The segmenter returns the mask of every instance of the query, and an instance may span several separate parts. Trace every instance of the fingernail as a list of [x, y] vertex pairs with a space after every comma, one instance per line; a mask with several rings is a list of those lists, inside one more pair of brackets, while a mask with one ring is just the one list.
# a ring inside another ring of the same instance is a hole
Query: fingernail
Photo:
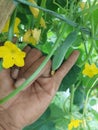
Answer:
[[12, 73], [12, 78], [16, 79], [18, 75], [19, 71], [18, 67], [17, 69], [16, 67]]
[[16, 80], [15, 87], [18, 88], [21, 84], [22, 86], [22, 82], [23, 84], [26, 79], [24, 78], [22, 78], [20, 79], [17, 81]]

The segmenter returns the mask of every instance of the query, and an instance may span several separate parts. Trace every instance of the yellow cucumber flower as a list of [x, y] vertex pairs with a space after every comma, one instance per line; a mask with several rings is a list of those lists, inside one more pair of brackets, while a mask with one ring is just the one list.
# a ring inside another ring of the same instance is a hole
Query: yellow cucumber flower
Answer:
[[25, 66], [24, 65], [24, 59], [26, 55], [26, 53], [22, 51], [13, 43], [9, 41], [6, 41], [4, 44], [4, 46], [1, 46], [0, 49], [0, 58], [3, 58], [3, 65], [2, 63], [3, 68], [7, 68], [5, 69], [12, 67], [14, 65], [18, 66], [19, 67]]
[[[35, 18], [38, 18], [39, 13], [39, 9], [37, 8], [36, 8], [29, 6], [31, 12]], [[41, 27], [46, 28], [46, 25], [44, 20], [41, 16], [40, 23]], [[37, 5], [35, 1], [33, 0], [27, 0], [33, 4]]]
[[71, 121], [68, 125], [68, 130], [73, 130], [71, 129], [76, 128], [80, 126], [80, 123], [82, 123], [82, 120], [73, 120], [75, 119], [71, 120]]
[[85, 8], [86, 2], [80, 2], [79, 4], [81, 9], [83, 10]]
[[90, 65], [91, 64], [86, 63], [85, 66], [84, 70], [82, 72], [83, 74], [91, 78], [97, 74], [98, 74], [98, 69], [94, 63]]
[[36, 45], [38, 42], [40, 38], [41, 30], [36, 28], [33, 30], [29, 30], [24, 34], [23, 39], [24, 42], [31, 43], [32, 45]]
[[[31, 6], [30, 7], [29, 6], [30, 10], [36, 19], [38, 17], [39, 13], [39, 9], [37, 8], [35, 8]], [[27, 0], [33, 4], [37, 5], [35, 1], [33, 0]]]
[[[18, 26], [20, 22], [20, 20], [17, 16], [15, 20], [14, 30], [14, 34], [18, 34], [19, 32]], [[6, 23], [2, 31], [3, 32], [8, 32], [10, 20], [10, 18]]]
[[41, 27], [46, 28], [45, 20], [41, 17], [40, 22]]

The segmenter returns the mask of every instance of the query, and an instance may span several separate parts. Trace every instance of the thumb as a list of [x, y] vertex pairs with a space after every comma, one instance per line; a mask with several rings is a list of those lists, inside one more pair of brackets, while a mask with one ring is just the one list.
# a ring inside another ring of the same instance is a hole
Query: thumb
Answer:
[[54, 76], [55, 81], [59, 84], [60, 84], [62, 80], [67, 74], [72, 67], [75, 63], [79, 56], [79, 51], [76, 50], [72, 52], [72, 53], [67, 60], [68, 61], [65, 61], [62, 65], [57, 71]]

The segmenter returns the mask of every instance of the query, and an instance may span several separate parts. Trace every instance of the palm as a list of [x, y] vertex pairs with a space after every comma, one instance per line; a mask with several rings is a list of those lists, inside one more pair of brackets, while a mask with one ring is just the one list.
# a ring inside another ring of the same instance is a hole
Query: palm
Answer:
[[[58, 89], [59, 85], [63, 78], [75, 62], [78, 56], [78, 52], [74, 52], [70, 57], [67, 62], [65, 62], [59, 70], [52, 76], [50, 76], [51, 63], [50, 60], [38, 76], [36, 80], [31, 83], [26, 89], [21, 92], [15, 97], [9, 101], [5, 104], [1, 106], [0, 107], [6, 109], [7, 112], [11, 114], [13, 119], [19, 126], [20, 127], [25, 126], [25, 125], [35, 121], [46, 109], [51, 101], [53, 97]], [[0, 89], [0, 98], [4, 97], [6, 95], [16, 88], [14, 87], [17, 86], [18, 86], [20, 82], [21, 82], [23, 78], [28, 78], [37, 68], [40, 65], [44, 58], [40, 52], [34, 49], [34, 50], [29, 49], [31, 48], [26, 48], [27, 58], [26, 56], [25, 62], [25, 66], [17, 73], [14, 71], [8, 70], [4, 70], [0, 73], [1, 81], [0, 83], [2, 87], [2, 92]], [[36, 55], [34, 57], [34, 55], [36, 51]], [[31, 58], [31, 57], [33, 57], [32, 61]], [[12, 79], [15, 78], [16, 78], [16, 80]], [[6, 78], [1, 78], [4, 77]], [[5, 92], [6, 90], [6, 94]]]

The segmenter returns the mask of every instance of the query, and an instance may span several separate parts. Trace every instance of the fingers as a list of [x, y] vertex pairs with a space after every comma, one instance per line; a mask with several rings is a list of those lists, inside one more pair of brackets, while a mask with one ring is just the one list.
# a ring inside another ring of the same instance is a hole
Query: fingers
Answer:
[[21, 68], [19, 68], [15, 66], [11, 69], [11, 75], [13, 79], [16, 79], [18, 76], [18, 78], [23, 76], [25, 72], [26, 70], [27, 72], [27, 68], [28, 70], [30, 66], [38, 59], [42, 56], [42, 54], [39, 50], [35, 49], [30, 48], [32, 47], [26, 46], [28, 47], [25, 47], [24, 51], [26, 52], [25, 65]]
[[[44, 56], [42, 57], [37, 60], [31, 65], [27, 71], [25, 71], [24, 75], [21, 77], [19, 77], [15, 84], [16, 87], [18, 87], [28, 78], [36, 71], [43, 61], [44, 61], [45, 57]], [[48, 62], [45, 66], [37, 76], [33, 81], [32, 79], [32, 82], [27, 86], [30, 86], [37, 78], [41, 76], [44, 77], [49, 77], [50, 75], [51, 65], [51, 61], [48, 61]]]
[[[60, 84], [62, 80], [72, 67], [75, 63], [77, 59], [79, 56], [79, 51], [76, 50], [72, 52], [72, 53], [67, 60], [67, 61], [64, 62], [62, 66], [58, 69], [54, 76], [55, 81], [59, 84]], [[58, 86], [57, 85], [57, 87], [58, 87]]]
[[31, 49], [31, 47], [27, 46], [24, 48], [24, 50], [26, 53], [27, 55]]
[[11, 76], [14, 80], [15, 79], [18, 77], [19, 72], [19, 68], [15, 66], [11, 68]]
[[[16, 66], [13, 66], [11, 70], [11, 76], [14, 80], [15, 79], [18, 77], [19, 71], [20, 68]], [[28, 54], [31, 49], [29, 46], [26, 46], [24, 49], [24, 51], [26, 52], [26, 56]], [[21, 71], [23, 70], [22, 68]], [[26, 65], [25, 64], [25, 66], [26, 66]]]
[[28, 46], [28, 47], [25, 48], [25, 51], [27, 55], [25, 59], [25, 63], [24, 67], [21, 68], [19, 72], [19, 76], [21, 77], [21, 73], [22, 74], [26, 73], [24, 72], [27, 71], [34, 62], [42, 56], [42, 54], [39, 50], [35, 49], [33, 49]]
[[[45, 58], [46, 57], [42, 56], [42, 54], [39, 50], [35, 49], [31, 49], [30, 47], [27, 47], [24, 49], [27, 54], [26, 58], [25, 59], [25, 66], [20, 69], [19, 72], [16, 83], [15, 82], [15, 87], [19, 87], [24, 81], [34, 73], [43, 61]], [[49, 76], [51, 65], [51, 61], [49, 61], [46, 65], [41, 71], [37, 77], [36, 76], [36, 80], [38, 77], [42, 75], [43, 76]], [[29, 85], [30, 87], [31, 82]], [[16, 73], [15, 71], [14, 73]]]
[[[35, 61], [30, 68], [24, 73], [24, 77], [27, 79], [30, 75], [34, 73], [44, 60], [46, 58], [44, 56], [42, 57], [37, 60], [36, 59], [36, 63]], [[41, 71], [38, 76], [38, 77], [42, 75], [46, 76], [46, 74], [47, 76], [50, 71], [51, 64], [50, 60], [46, 65]], [[47, 69], [48, 67], [48, 71]]]
[[[21, 71], [19, 72], [19, 75], [14, 87], [15, 86], [16, 88], [19, 87], [26, 79], [29, 78], [36, 70], [39, 67], [43, 60], [44, 60], [44, 57], [39, 58], [37, 61], [34, 62], [26, 71], [23, 70], [23, 71]], [[31, 83], [29, 85], [31, 85]], [[24, 71], [24, 72], [23, 71]], [[22, 72], [23, 72], [23, 73]], [[21, 74], [22, 73], [22, 74]], [[33, 81], [32, 81], [33, 82]]]
[[10, 69], [2, 69], [4, 70], [0, 71], [0, 98], [4, 97], [10, 93], [14, 88], [13, 85], [13, 81], [10, 77]]
[[15, 83], [15, 88], [17, 88], [21, 85], [23, 84], [21, 83], [24, 83], [26, 79], [25, 78], [22, 78], [18, 79]]

